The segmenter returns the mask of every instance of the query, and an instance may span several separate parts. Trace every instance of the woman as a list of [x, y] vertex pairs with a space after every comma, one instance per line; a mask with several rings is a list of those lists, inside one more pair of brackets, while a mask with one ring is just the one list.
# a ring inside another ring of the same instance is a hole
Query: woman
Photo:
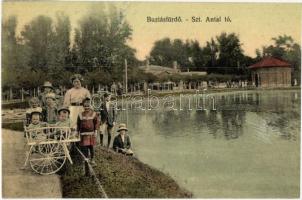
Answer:
[[91, 98], [91, 94], [90, 93], [86, 88], [82, 87], [81, 83], [83, 80], [82, 76], [80, 74], [76, 74], [71, 77], [71, 81], [73, 85], [73, 88], [69, 89], [66, 93], [64, 97], [64, 107], [69, 107], [70, 113], [70, 120], [71, 128], [75, 128], [76, 130], [77, 122], [77, 118], [79, 114], [79, 113], [83, 112], [83, 108], [82, 103], [85, 98]]

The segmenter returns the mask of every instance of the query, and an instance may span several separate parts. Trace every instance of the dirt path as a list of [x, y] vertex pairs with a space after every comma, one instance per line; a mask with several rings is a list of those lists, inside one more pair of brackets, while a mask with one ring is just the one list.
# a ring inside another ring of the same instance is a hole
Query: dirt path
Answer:
[[59, 176], [55, 175], [42, 176], [34, 173], [29, 166], [24, 170], [20, 169], [24, 163], [25, 157], [25, 150], [28, 146], [25, 146], [25, 138], [23, 138], [23, 133], [4, 129], [2, 129], [2, 190], [4, 199], [5, 198], [58, 198], [62, 197], [62, 195]]

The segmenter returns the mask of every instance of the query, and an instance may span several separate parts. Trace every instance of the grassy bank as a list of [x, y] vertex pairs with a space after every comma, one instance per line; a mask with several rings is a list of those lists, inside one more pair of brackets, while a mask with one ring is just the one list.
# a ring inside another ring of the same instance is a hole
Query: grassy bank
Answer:
[[3, 123], [2, 121], [2, 128], [7, 129], [18, 131], [22, 131], [22, 132], [24, 131], [24, 127], [23, 122], [11, 122]]
[[[97, 165], [94, 170], [104, 189], [110, 198], [187, 198], [192, 197], [191, 193], [179, 187], [177, 183], [169, 176], [141, 162], [137, 159], [133, 157], [128, 157], [117, 153], [109, 152], [105, 149], [100, 147], [96, 149], [96, 161]], [[74, 165], [69, 165], [61, 178], [62, 182], [63, 198], [93, 198], [101, 197], [92, 178], [83, 176], [84, 171], [80, 161], [77, 158]]]

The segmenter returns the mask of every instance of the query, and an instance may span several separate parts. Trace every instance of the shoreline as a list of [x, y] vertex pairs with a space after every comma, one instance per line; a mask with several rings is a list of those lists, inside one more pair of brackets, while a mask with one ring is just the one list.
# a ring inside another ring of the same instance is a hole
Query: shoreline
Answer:
[[[144, 163], [135, 157], [130, 157], [110, 151], [107, 151], [104, 147], [96, 146], [96, 162], [98, 166], [93, 168], [97, 175], [106, 192], [110, 198], [192, 198], [193, 194], [180, 186], [173, 178], [163, 172]], [[68, 162], [65, 163], [65, 169], [59, 173], [59, 186], [53, 187], [57, 189], [49, 194], [62, 194], [62, 198], [100, 198], [102, 197], [97, 190], [92, 178], [83, 176], [83, 169], [82, 160], [77, 159], [76, 155], [70, 153], [75, 156], [73, 158], [74, 164], [72, 165]], [[53, 175], [43, 176], [34, 173], [28, 165], [26, 172], [37, 179], [46, 180], [53, 177], [57, 177], [57, 174]], [[21, 190], [18, 197], [34, 197], [34, 194], [30, 195], [32, 188], [27, 186], [25, 191], [21, 188], [16, 188], [13, 190]], [[2, 131], [10, 132], [11, 131], [23, 138], [23, 133], [19, 130], [11, 130], [14, 129], [21, 129], [17, 126], [13, 126], [9, 129], [2, 127]], [[11, 191], [9, 184], [4, 184], [6, 189], [4, 192], [6, 197], [12, 196], [5, 191]], [[25, 158], [25, 153], [23, 159], [19, 152], [18, 156], [21, 156], [18, 163], [10, 163], [18, 167]], [[16, 169], [18, 173], [23, 174], [24, 170]], [[38, 196], [43, 196], [42, 191], [36, 192]], [[14, 180], [18, 182], [25, 182], [15, 178]], [[3, 167], [5, 169], [9, 166], [4, 164]], [[4, 169], [3, 177], [7, 176]], [[56, 196], [47, 196], [47, 198], [53, 198]], [[11, 153], [15, 154], [16, 150], [12, 150]], [[17, 146], [11, 146], [11, 148], [17, 148]], [[23, 147], [25, 145], [18, 145]]]

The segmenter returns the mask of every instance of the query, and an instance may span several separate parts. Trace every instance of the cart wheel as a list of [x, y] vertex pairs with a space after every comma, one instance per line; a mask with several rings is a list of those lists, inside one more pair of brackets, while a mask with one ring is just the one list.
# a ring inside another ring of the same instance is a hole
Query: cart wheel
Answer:
[[31, 149], [29, 160], [31, 168], [36, 172], [42, 175], [46, 175], [53, 174], [59, 171], [63, 166], [66, 160], [66, 155], [62, 144], [61, 143], [58, 143], [54, 144], [44, 144], [36, 145]]

